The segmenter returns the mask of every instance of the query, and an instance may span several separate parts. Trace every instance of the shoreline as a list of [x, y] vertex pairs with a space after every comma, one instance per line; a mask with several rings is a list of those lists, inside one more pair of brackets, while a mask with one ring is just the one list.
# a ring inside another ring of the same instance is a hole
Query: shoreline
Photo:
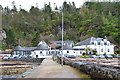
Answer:
[[102, 59], [91, 59], [79, 58], [77, 59], [71, 60], [68, 62], [66, 64], [79, 70], [91, 76], [92, 79], [101, 79], [99, 78], [104, 79], [109, 79], [116, 80], [120, 80], [120, 66], [118, 61], [120, 60], [118, 59], [108, 59], [110, 60]]

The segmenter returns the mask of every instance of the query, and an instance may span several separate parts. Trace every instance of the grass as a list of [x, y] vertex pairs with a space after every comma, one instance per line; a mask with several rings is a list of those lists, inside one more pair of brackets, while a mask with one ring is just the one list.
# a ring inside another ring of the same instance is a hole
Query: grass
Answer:
[[2, 48], [2, 41], [0, 41], [0, 51]]
[[82, 58], [89, 58], [89, 55], [84, 55], [82, 56], [80, 57]]
[[87, 74], [82, 72], [82, 71], [79, 70], [75, 68], [73, 69], [75, 70], [77, 75], [82, 79], [85, 80], [83, 79], [92, 80], [90, 76], [90, 75]]

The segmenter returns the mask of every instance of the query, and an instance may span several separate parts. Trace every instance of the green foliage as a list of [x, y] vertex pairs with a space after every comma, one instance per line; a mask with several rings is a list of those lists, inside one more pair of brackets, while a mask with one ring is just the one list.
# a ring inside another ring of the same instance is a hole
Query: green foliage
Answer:
[[97, 51], [95, 50], [91, 50], [93, 51], [93, 55], [96, 55]]
[[89, 55], [84, 55], [82, 56], [80, 57], [82, 58], [89, 58]]
[[2, 41], [0, 41], [0, 50], [2, 50]]
[[[63, 3], [64, 9], [63, 7], [64, 17], [64, 40], [72, 40], [76, 42], [87, 38], [92, 36], [97, 37], [102, 37], [107, 36], [108, 38], [110, 35], [115, 42], [114, 44], [118, 45], [119, 47], [120, 43], [120, 2], [87, 2], [80, 8], [76, 8], [74, 2], [70, 3], [65, 2]], [[7, 33], [6, 46], [8, 48], [15, 47], [18, 43], [18, 39], [19, 37], [21, 41], [20, 41], [23, 46], [27, 46], [29, 42], [30, 44], [30, 46], [36, 46], [40, 40], [40, 35], [45, 36], [49, 36], [50, 34], [54, 35], [54, 38], [56, 38], [51, 40], [61, 40], [61, 26], [62, 21], [61, 8], [57, 10], [60, 10], [60, 13], [52, 11], [50, 2], [49, 4], [45, 4], [43, 9], [40, 9], [37, 7], [32, 6], [30, 10], [28, 12], [23, 9], [21, 9], [18, 12], [15, 6], [15, 2], [13, 2], [12, 5], [13, 5], [13, 9], [9, 9], [9, 7], [3, 8], [3, 12], [2, 16], [3, 18], [2, 22], [3, 24], [3, 28], [6, 32]], [[12, 11], [13, 13], [10, 12]]]

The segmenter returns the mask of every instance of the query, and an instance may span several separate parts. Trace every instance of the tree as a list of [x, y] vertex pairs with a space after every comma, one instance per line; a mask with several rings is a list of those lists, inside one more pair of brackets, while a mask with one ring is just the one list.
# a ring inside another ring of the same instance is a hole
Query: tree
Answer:
[[13, 48], [15, 44], [16, 40], [15, 42], [15, 36], [13, 31], [11, 30], [6, 30], [6, 32], [7, 36], [6, 41], [8, 45], [7, 44], [7, 48]]
[[12, 4], [13, 8], [11, 10], [12, 13], [16, 13], [17, 11], [16, 4], [15, 6], [15, 1], [13, 1]]

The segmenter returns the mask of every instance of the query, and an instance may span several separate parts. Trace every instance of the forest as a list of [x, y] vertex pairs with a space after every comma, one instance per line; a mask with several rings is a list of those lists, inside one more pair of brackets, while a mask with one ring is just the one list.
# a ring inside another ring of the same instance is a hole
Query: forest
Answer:
[[23, 46], [37, 46], [40, 40], [45, 40], [48, 44], [50, 41], [57, 40], [61, 40], [62, 13], [63, 11], [64, 21], [64, 40], [71, 40], [75, 42], [76, 43], [90, 37], [99, 37], [106, 38], [111, 41], [114, 45], [120, 46], [120, 2], [85, 2], [80, 8], [76, 8], [75, 4], [73, 1], [72, 3], [68, 2], [65, 1], [61, 7], [58, 7], [54, 2], [54, 11], [51, 7], [51, 4], [44, 4], [44, 7], [41, 9], [39, 9], [37, 5], [35, 6], [31, 6], [31, 10], [27, 11], [21, 7], [23, 6], [20, 5], [20, 9], [18, 9], [17, 10], [16, 5], [14, 1], [11, 3], [13, 7], [11, 10], [7, 5], [4, 9], [0, 4], [0, 6], [2, 9], [2, 26], [3, 30], [5, 30], [7, 38], [4, 41], [3, 48], [12, 48], [16, 47], [19, 43]]

